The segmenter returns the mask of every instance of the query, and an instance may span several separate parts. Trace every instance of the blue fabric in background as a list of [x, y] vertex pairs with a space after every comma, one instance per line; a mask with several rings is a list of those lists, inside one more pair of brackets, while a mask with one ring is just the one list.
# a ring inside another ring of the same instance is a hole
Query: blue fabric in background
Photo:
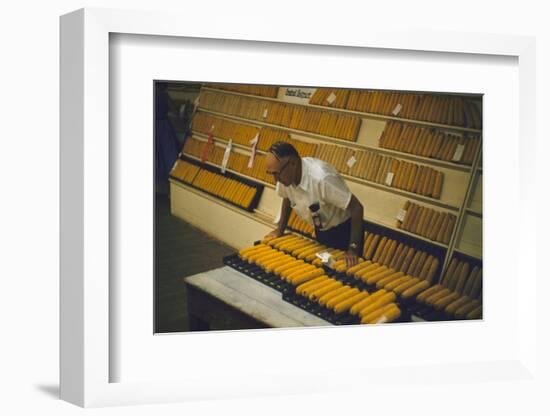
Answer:
[[178, 156], [179, 150], [179, 145], [176, 132], [168, 118], [168, 113], [170, 109], [169, 101], [170, 99], [166, 90], [166, 87], [161, 84], [157, 84], [155, 90], [155, 182], [158, 187], [163, 188], [167, 187], [168, 181], [169, 173]]

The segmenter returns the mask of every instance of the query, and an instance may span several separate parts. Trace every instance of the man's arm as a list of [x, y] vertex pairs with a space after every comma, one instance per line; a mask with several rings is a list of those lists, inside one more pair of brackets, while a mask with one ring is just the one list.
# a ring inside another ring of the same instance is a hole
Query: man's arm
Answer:
[[288, 198], [284, 198], [282, 202], [280, 219], [278, 224], [278, 228], [277, 229], [280, 235], [282, 235], [286, 229], [288, 221], [291, 211], [290, 201]]
[[353, 242], [357, 248], [355, 250], [349, 249], [344, 257], [348, 268], [358, 264], [358, 257], [362, 254], [363, 238], [363, 206], [356, 197], [352, 194], [348, 207], [350, 213], [351, 219], [350, 246]]
[[348, 207], [350, 212], [351, 217], [351, 221], [350, 244], [355, 243], [357, 247], [356, 255], [361, 255], [361, 251], [363, 239], [363, 207], [359, 200], [353, 194]]
[[264, 239], [276, 238], [284, 234], [284, 232], [286, 229], [291, 210], [290, 201], [288, 198], [283, 198], [281, 209], [280, 219], [279, 220], [277, 229], [274, 230], [267, 235], [266, 235]]

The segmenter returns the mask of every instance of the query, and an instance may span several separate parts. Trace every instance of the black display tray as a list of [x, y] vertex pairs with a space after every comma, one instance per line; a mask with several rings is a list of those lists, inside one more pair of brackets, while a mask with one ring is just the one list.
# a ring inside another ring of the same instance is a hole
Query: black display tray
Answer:
[[265, 272], [262, 268], [254, 264], [251, 264], [246, 261], [244, 261], [236, 254], [223, 257], [223, 263], [248, 276], [268, 286], [269, 286], [282, 293], [287, 288], [291, 285], [274, 274]]
[[248, 207], [244, 207], [229, 200], [221, 197], [194, 185], [192, 183], [186, 182], [174, 176], [170, 175], [170, 178], [176, 181], [201, 191], [214, 197], [246, 211], [253, 212], [258, 205], [264, 189], [264, 185], [228, 171], [225, 172], [225, 174], [221, 173], [220, 168], [215, 167], [188, 157], [182, 153], [178, 158], [192, 164], [198, 166], [203, 169], [234, 180], [254, 188], [257, 189]]
[[[360, 323], [359, 317], [347, 313], [337, 314], [331, 309], [321, 306], [319, 303], [311, 301], [306, 297], [296, 294], [295, 287], [272, 273], [267, 273], [260, 267], [242, 260], [238, 254], [232, 254], [223, 258], [223, 263], [228, 266], [264, 284], [273, 288], [282, 293], [282, 299], [326, 321], [335, 325], [351, 325]], [[377, 290], [376, 286], [370, 286], [352, 276], [337, 272], [329, 267], [323, 266], [326, 275], [347, 285], [362, 290], [366, 290], [371, 293]], [[399, 298], [394, 302], [398, 305], [402, 312], [401, 317], [393, 322], [411, 322], [411, 315], [413, 313], [422, 319], [427, 320], [439, 320], [436, 315], [432, 317], [434, 310], [425, 310], [421, 308], [415, 309], [410, 307], [405, 303], [401, 303]], [[256, 240], [255, 245], [261, 243]], [[417, 304], [409, 305], [413, 307]]]

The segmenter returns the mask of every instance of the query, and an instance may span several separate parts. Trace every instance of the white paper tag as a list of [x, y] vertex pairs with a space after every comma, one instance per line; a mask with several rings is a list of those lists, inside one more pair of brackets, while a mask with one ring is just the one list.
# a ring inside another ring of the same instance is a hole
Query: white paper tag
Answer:
[[316, 253], [316, 256], [321, 259], [322, 263], [327, 264], [328, 264], [332, 256], [330, 253], [325, 251], [326, 252], [322, 252]]
[[221, 171], [224, 175], [225, 174], [226, 168], [232, 147], [232, 139], [230, 139], [225, 150], [224, 155], [222, 160]]
[[452, 161], [460, 161], [462, 157], [465, 147], [464, 145], [458, 144], [452, 159]]
[[337, 97], [333, 92], [327, 97], [326, 101], [330, 104], [332, 104], [335, 100]]
[[397, 218], [398, 221], [403, 222], [405, 218], [407, 210], [399, 209], [398, 213], [396, 218]]
[[392, 115], [397, 116], [401, 110], [402, 109], [402, 105], [400, 102], [399, 105], [398, 103], [394, 109], [393, 108]]
[[215, 125], [211, 125], [210, 132], [210, 133], [214, 133], [213, 132], [215, 128]]
[[263, 112], [263, 118], [267, 118], [268, 113], [268, 109], [266, 107]]
[[352, 168], [357, 161], [355, 157], [352, 155], [348, 160], [347, 162], [346, 162], [349, 168]]
[[385, 179], [385, 183], [387, 186], [391, 186], [393, 180], [394, 174], [393, 172], [388, 172], [386, 177]]
[[253, 168], [254, 164], [255, 157], [256, 153], [256, 148], [259, 138], [259, 131], [249, 143], [253, 146], [252, 147], [251, 153], [247, 167], [249, 169]]

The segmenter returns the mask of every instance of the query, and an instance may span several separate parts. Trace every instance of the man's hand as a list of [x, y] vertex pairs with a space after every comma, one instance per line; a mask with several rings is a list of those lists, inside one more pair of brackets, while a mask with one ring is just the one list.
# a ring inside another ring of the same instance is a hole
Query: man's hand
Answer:
[[348, 268], [353, 267], [359, 263], [359, 259], [357, 255], [354, 251], [350, 250], [348, 250], [343, 257], [343, 258], [346, 262], [347, 269]]
[[262, 242], [265, 243], [275, 238], [279, 237], [283, 235], [283, 233], [278, 230], [280, 229], [276, 229], [272, 231], [263, 238]]

